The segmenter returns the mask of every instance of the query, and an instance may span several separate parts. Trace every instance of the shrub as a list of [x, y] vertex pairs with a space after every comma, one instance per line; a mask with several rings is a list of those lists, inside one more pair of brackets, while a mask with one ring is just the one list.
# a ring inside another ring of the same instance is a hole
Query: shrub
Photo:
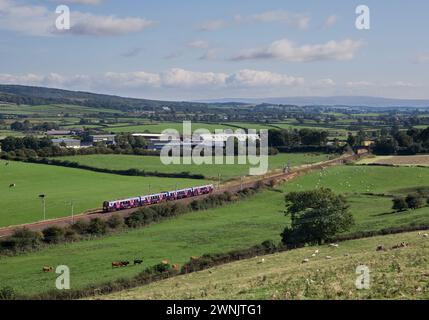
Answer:
[[50, 227], [43, 230], [43, 241], [47, 243], [59, 243], [65, 240], [65, 234], [64, 229], [59, 227], [53, 226], [54, 227]]
[[4, 287], [0, 289], [0, 300], [12, 300], [16, 299], [16, 295], [14, 289], [11, 287]]
[[393, 205], [392, 209], [398, 212], [406, 211], [408, 208], [408, 204], [405, 198], [401, 197], [396, 197], [398, 198], [393, 199]]
[[106, 222], [100, 219], [101, 218], [96, 218], [91, 220], [88, 226], [87, 232], [90, 234], [95, 235], [102, 235], [106, 233], [107, 226]]
[[424, 206], [424, 202], [423, 198], [419, 195], [415, 194], [411, 194], [407, 196], [405, 200], [407, 202], [408, 208], [413, 209], [418, 209]]
[[124, 224], [124, 219], [119, 216], [120, 215], [115, 214], [110, 217], [109, 218], [106, 222], [107, 226], [112, 229], [117, 229], [123, 226]]
[[88, 223], [80, 220], [76, 222], [70, 227], [75, 231], [75, 232], [82, 235], [88, 233], [88, 227], [89, 227]]
[[2, 247], [15, 251], [16, 250], [24, 250], [37, 248], [41, 244], [43, 236], [40, 232], [33, 232], [26, 228], [21, 228], [23, 229], [18, 229], [13, 233], [11, 237], [8, 238], [2, 242]]

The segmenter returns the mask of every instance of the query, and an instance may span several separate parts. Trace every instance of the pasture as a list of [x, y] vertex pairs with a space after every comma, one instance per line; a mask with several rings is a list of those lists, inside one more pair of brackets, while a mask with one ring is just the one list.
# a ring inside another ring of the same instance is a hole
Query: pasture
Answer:
[[[4, 161], [0, 161], [0, 201], [2, 208], [0, 215], [0, 227], [39, 221], [43, 219], [42, 203], [38, 196], [42, 194], [46, 194], [46, 218], [49, 219], [71, 215], [71, 208], [70, 201], [74, 202], [74, 214], [101, 207], [103, 201], [140, 195], [163, 190], [173, 190], [177, 187], [186, 187], [203, 184], [203, 180], [179, 179], [148, 177], [133, 177], [91, 172], [83, 170], [27, 163]], [[8, 187], [14, 183], [16, 187]]]
[[384, 165], [407, 166], [429, 166], [429, 155], [417, 155], [413, 156], [378, 156], [366, 158], [358, 162], [358, 164], [380, 164]]
[[[241, 176], [249, 175], [249, 167], [256, 167], [252, 164], [238, 164], [237, 158], [233, 159], [235, 164], [211, 165], [206, 164], [202, 165], [193, 164], [189, 165], [183, 164], [178, 164], [164, 165], [161, 161], [159, 156], [112, 155], [85, 155], [79, 156], [62, 157], [57, 159], [71, 161], [97, 168], [104, 168], [116, 170], [137, 169], [144, 170], [150, 172], [174, 173], [187, 172], [194, 174], [201, 174], [210, 179], [218, 179], [219, 175], [222, 181]], [[269, 157], [269, 170], [281, 169], [286, 165], [297, 166], [307, 164], [315, 163], [328, 160], [331, 155], [326, 154], [304, 153], [281, 153], [277, 155]]]
[[[105, 131], [117, 134], [120, 133], [142, 133], [146, 132], [155, 133], [160, 133], [167, 129], [172, 129], [176, 130], [180, 133], [184, 132], [183, 131], [183, 122], [162, 122], [158, 123], [150, 123], [138, 125], [122, 126], [109, 127], [105, 129]], [[200, 123], [192, 122], [192, 131], [199, 129], [206, 129], [213, 133], [217, 129], [223, 129], [221, 130], [230, 129], [235, 130], [239, 128], [237, 128], [223, 124], [216, 124]]]
[[[427, 285], [427, 271], [429, 267], [429, 240], [415, 232], [403, 234], [386, 236], [342, 242], [337, 249], [326, 246], [311, 247], [265, 256], [263, 264], [261, 257], [235, 262], [198, 272], [172, 278], [140, 287], [103, 296], [97, 296], [96, 299], [178, 300], [201, 299], [251, 300], [334, 299], [429, 299], [429, 289]], [[357, 290], [355, 283], [357, 278], [356, 269], [360, 265], [368, 266], [370, 273], [370, 288], [366, 290]], [[409, 247], [398, 249], [390, 249], [402, 241], [408, 243]], [[376, 247], [381, 244], [390, 250], [383, 252], [376, 252]], [[302, 264], [303, 258], [311, 258], [308, 263]], [[319, 253], [313, 259], [311, 255], [318, 249]], [[332, 257], [329, 261], [326, 256]]]
[[[136, 275], [145, 267], [156, 264], [163, 260], [168, 259], [174, 263], [182, 264], [192, 256], [196, 256], [206, 253], [214, 253], [249, 247], [268, 239], [280, 242], [280, 233], [290, 220], [284, 216], [284, 191], [311, 189], [317, 187], [320, 172], [314, 172], [301, 177], [275, 190], [267, 190], [249, 199], [222, 207], [201, 212], [191, 213], [141, 229], [134, 230], [89, 241], [58, 245], [43, 250], [14, 257], [5, 257], [0, 259], [0, 283], [14, 287], [19, 292], [35, 293], [54, 288], [55, 275], [41, 272], [43, 266], [69, 265], [72, 272], [72, 288], [78, 288], [111, 280]], [[429, 207], [402, 213], [392, 213], [390, 196], [366, 196], [366, 183], [370, 184], [374, 192], [401, 193], [400, 189], [409, 188], [425, 184], [429, 177], [429, 171], [422, 168], [371, 168], [351, 166], [329, 168], [324, 171], [318, 186], [330, 187], [340, 194], [345, 192], [350, 204], [356, 223], [351, 232], [377, 230], [388, 227], [409, 225], [415, 223], [429, 223]], [[140, 257], [145, 261], [143, 266], [130, 267], [112, 270], [110, 262], [120, 260], [132, 260]], [[356, 189], [351, 189], [347, 186], [353, 183]], [[367, 169], [366, 175], [361, 174], [363, 169]]]

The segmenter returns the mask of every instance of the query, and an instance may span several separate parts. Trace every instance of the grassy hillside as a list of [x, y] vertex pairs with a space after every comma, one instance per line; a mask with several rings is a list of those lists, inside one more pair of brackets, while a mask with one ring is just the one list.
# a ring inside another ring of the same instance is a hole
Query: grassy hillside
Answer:
[[[43, 219], [42, 203], [38, 197], [41, 193], [46, 195], [46, 215], [48, 219], [70, 215], [71, 211], [70, 201], [74, 200], [74, 212], [78, 213], [89, 209], [100, 208], [105, 200], [129, 197], [149, 193], [149, 185], [151, 192], [176, 189], [176, 183], [178, 187], [192, 186], [204, 184], [203, 180], [180, 179], [149, 177], [133, 177], [99, 173], [82, 170], [28, 163], [0, 161], [0, 202], [2, 206], [0, 213], [0, 227], [38, 221]], [[9, 188], [9, 184], [16, 184], [15, 188]]]
[[[265, 256], [265, 262], [261, 264], [261, 257], [257, 258], [236, 262], [195, 273], [173, 278], [131, 290], [115, 293], [104, 297], [100, 296], [96, 299], [292, 299], [429, 299], [429, 238], [424, 238], [416, 232], [404, 234], [349, 241], [341, 243], [338, 248], [331, 248], [327, 246], [309, 247], [284, 253]], [[366, 290], [357, 290], [355, 284], [357, 276], [355, 268], [360, 265], [366, 265], [370, 272], [370, 288]], [[408, 242], [410, 247], [393, 250], [390, 248], [402, 242]], [[376, 247], [382, 243], [389, 250], [384, 252], [376, 252]], [[320, 252], [315, 258], [310, 257], [316, 250]], [[310, 258], [310, 262], [302, 264], [304, 258]], [[326, 256], [332, 257], [329, 261]]]
[[[60, 157], [61, 160], [67, 160], [94, 167], [121, 170], [133, 168], [154, 172], [172, 173], [187, 172], [195, 174], [201, 174], [208, 177], [217, 179], [220, 173], [221, 179], [225, 180], [236, 177], [248, 175], [249, 173], [249, 164], [241, 166], [235, 158], [235, 165], [182, 165], [167, 165], [162, 164], [159, 156], [144, 156], [122, 155], [85, 155], [83, 156]], [[281, 169], [288, 163], [293, 166], [321, 162], [329, 159], [329, 155], [325, 154], [295, 153], [287, 154], [284, 153], [269, 157], [269, 169]], [[256, 166], [250, 165], [252, 167]]]
[[[284, 217], [284, 194], [280, 190], [263, 192], [247, 200], [220, 208], [194, 213], [190, 213], [162, 223], [139, 229], [90, 241], [60, 245], [36, 252], [14, 257], [0, 258], [0, 283], [14, 287], [18, 292], [35, 293], [53, 288], [55, 275], [41, 272], [42, 266], [65, 264], [72, 269], [72, 287], [76, 289], [89, 285], [138, 274], [143, 268], [156, 264], [165, 259], [182, 264], [192, 256], [197, 256], [206, 253], [217, 253], [248, 247], [269, 239], [280, 242], [280, 233], [289, 221], [289, 217]], [[347, 195], [356, 224], [352, 231], [362, 231], [377, 230], [388, 227], [409, 225], [413, 223], [429, 223], [429, 207], [400, 214], [391, 213], [391, 199], [387, 197], [377, 197], [351, 193]], [[373, 188], [380, 192], [409, 187], [420, 184], [419, 175], [428, 181], [429, 170], [418, 168], [380, 168], [388, 171], [372, 171], [365, 177], [379, 183]], [[340, 184], [351, 176], [362, 178], [361, 167], [348, 166], [339, 168], [331, 168], [326, 171], [326, 187], [332, 187], [337, 193], [345, 190]], [[313, 187], [311, 177], [317, 181], [318, 171], [307, 176], [303, 176], [280, 189], [287, 190], [298, 190], [298, 186]], [[144, 258], [145, 266], [133, 267], [112, 270], [110, 265], [111, 261]], [[387, 176], [397, 177], [396, 185], [392, 184]], [[408, 179], [398, 179], [406, 175]]]

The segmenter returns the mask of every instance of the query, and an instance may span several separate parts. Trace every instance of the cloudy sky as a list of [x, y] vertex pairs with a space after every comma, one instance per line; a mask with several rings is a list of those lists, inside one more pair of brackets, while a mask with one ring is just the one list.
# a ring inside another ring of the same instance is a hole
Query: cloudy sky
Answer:
[[[429, 43], [427, 35], [429, 28], [429, 1], [365, 0], [360, 2], [344, 0], [319, 1], [315, 0], [292, 1], [278, 0], [180, 0], [0, 0], [0, 83], [35, 85], [157, 99], [188, 100], [241, 97], [246, 98], [333, 95], [368, 95], [398, 98], [429, 98]], [[71, 10], [71, 30], [60, 31], [55, 28], [56, 6], [66, 4]], [[355, 26], [356, 15], [355, 10], [358, 4], [366, 4], [371, 10], [371, 30], [357, 30]]]

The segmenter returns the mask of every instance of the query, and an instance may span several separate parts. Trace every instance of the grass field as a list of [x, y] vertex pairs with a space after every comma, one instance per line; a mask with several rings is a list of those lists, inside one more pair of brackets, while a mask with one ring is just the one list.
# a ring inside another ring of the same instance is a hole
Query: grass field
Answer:
[[[187, 165], [183, 164], [177, 165], [164, 165], [158, 156], [111, 155], [85, 155], [81, 156], [62, 157], [57, 159], [67, 160], [94, 167], [121, 170], [133, 168], [154, 172], [172, 173], [187, 172], [195, 174], [201, 174], [208, 178], [213, 178], [217, 179], [220, 173], [222, 180], [227, 180], [235, 177], [244, 176], [249, 174], [249, 167], [255, 167], [255, 165], [239, 165], [236, 158], [233, 165], [195, 165], [197, 164]], [[327, 160], [331, 156], [326, 154], [296, 153], [282, 153], [277, 155], [269, 157], [269, 169], [280, 169], [289, 164], [292, 166], [315, 163]]]
[[[100, 208], [105, 200], [135, 196], [149, 193], [149, 185], [152, 192], [168, 189], [173, 190], [176, 186], [181, 187], [204, 184], [203, 180], [177, 179], [150, 177], [132, 177], [98, 173], [82, 170], [52, 166], [15, 162], [9, 162], [8, 166], [5, 161], [0, 161], [0, 202], [3, 208], [0, 212], [0, 227], [38, 221], [43, 219], [42, 205], [38, 195], [46, 194], [46, 217], [50, 219], [69, 215], [71, 211], [70, 201], [74, 201], [74, 212], [78, 213], [89, 209]], [[9, 188], [9, 184], [16, 184], [16, 188]]]
[[[165, 259], [182, 264], [192, 256], [208, 253], [224, 252], [234, 249], [245, 248], [268, 239], [279, 241], [281, 232], [290, 219], [284, 216], [283, 191], [310, 189], [316, 187], [320, 172], [314, 172], [281, 187], [276, 191], [266, 191], [244, 201], [220, 208], [189, 214], [145, 228], [105, 237], [100, 239], [56, 246], [36, 252], [14, 257], [0, 258], [0, 283], [14, 287], [18, 292], [35, 293], [53, 288], [55, 275], [41, 273], [41, 266], [65, 264], [72, 269], [72, 288], [80, 288], [87, 285], [135, 275], [146, 266], [154, 265]], [[429, 171], [423, 168], [370, 168], [355, 166], [346, 166], [325, 169], [319, 186], [330, 187], [340, 193], [346, 192], [356, 224], [351, 231], [362, 231], [377, 230], [387, 227], [409, 225], [413, 223], [429, 223], [429, 207], [400, 214], [391, 212], [391, 198], [362, 195], [366, 190], [365, 185], [370, 184], [373, 192], [400, 193], [400, 189], [424, 185], [428, 181]], [[142, 258], [146, 261], [144, 267], [132, 267], [112, 270], [110, 266], [111, 261]], [[351, 184], [355, 182], [353, 191], [342, 185], [344, 180]], [[364, 176], [362, 170], [368, 170]]]
[[[140, 125], [122, 126], [110, 127], [105, 129], [105, 131], [116, 133], [141, 133], [145, 132], [156, 133], [160, 133], [167, 129], [172, 129], [176, 130], [182, 134], [183, 128], [183, 123], [179, 122], [163, 122], [161, 123], [151, 123]], [[234, 130], [239, 129], [234, 127], [222, 124], [218, 124], [198, 123], [192, 122], [192, 131], [199, 129], [206, 129], [213, 132], [217, 129], [230, 129]]]
[[407, 166], [429, 166], [429, 155], [417, 155], [413, 156], [378, 156], [366, 158], [358, 162], [358, 164], [384, 164], [388, 165]]
[[[249, 259], [220, 266], [199, 272], [172, 278], [137, 288], [108, 295], [95, 297], [99, 299], [134, 299], [141, 300], [164, 299], [171, 300], [208, 299], [276, 300], [305, 299], [429, 299], [429, 240], [415, 232], [403, 234], [363, 239], [344, 242], [334, 249], [327, 246], [311, 247], [265, 256], [263, 265], [260, 258]], [[357, 290], [355, 283], [357, 278], [356, 269], [359, 265], [368, 266], [370, 274], [369, 289]], [[401, 242], [409, 243], [410, 247], [376, 253], [376, 247], [381, 244], [389, 249]], [[315, 258], [310, 257], [317, 248], [320, 252]], [[310, 258], [309, 263], [303, 264], [303, 258]], [[332, 256], [328, 261], [325, 256]]]

